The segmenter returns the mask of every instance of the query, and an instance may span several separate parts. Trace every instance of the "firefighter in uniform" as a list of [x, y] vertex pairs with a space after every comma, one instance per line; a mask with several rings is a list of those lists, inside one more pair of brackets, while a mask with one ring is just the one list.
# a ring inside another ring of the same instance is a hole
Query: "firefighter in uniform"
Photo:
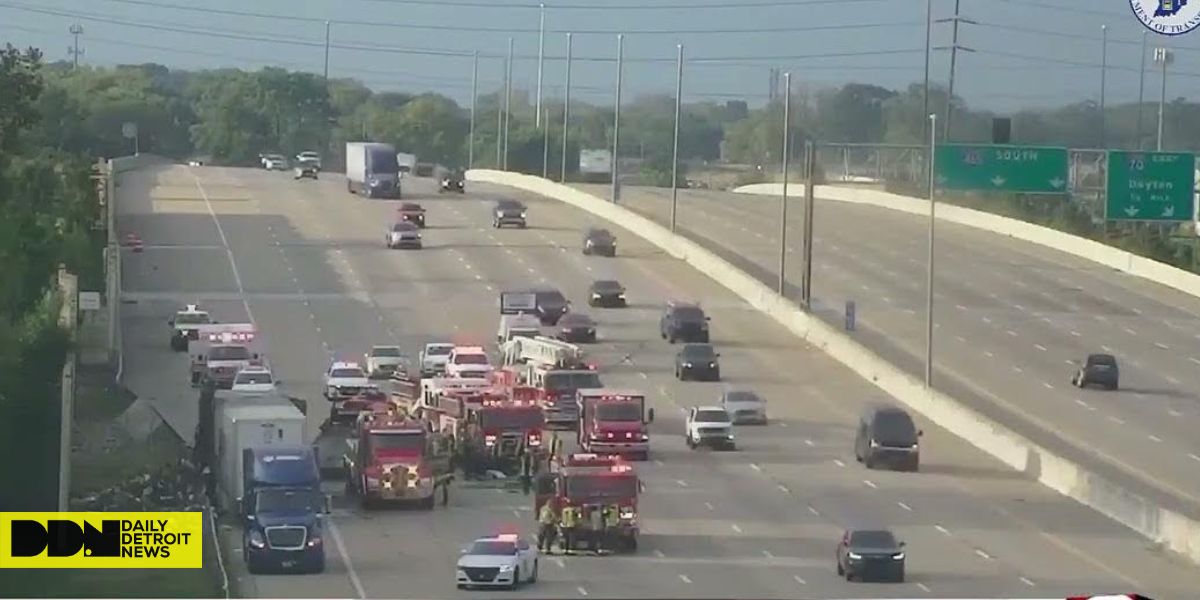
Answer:
[[619, 546], [620, 506], [613, 504], [606, 507], [605, 514], [605, 544], [610, 552], [618, 552]]
[[591, 550], [596, 554], [601, 554], [603, 550], [605, 531], [604, 509], [602, 505], [594, 505], [590, 507], [588, 519], [591, 532]]
[[562, 533], [561, 547], [563, 548], [565, 554], [573, 555], [575, 550], [578, 526], [580, 517], [578, 508], [574, 506], [568, 505], [562, 509], [560, 517], [561, 521], [560, 526]]
[[531, 493], [533, 458], [532, 454], [528, 449], [523, 449], [521, 455], [521, 470], [520, 481], [523, 494], [527, 496]]
[[551, 501], [547, 501], [540, 509], [538, 519], [539, 523], [538, 546], [539, 550], [547, 554], [552, 554], [552, 548], [557, 532], [558, 518], [555, 512]]

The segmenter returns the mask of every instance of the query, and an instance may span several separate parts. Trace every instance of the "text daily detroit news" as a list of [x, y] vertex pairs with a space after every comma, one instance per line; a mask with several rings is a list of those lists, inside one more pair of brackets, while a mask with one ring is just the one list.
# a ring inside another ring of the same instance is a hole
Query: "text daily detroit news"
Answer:
[[0, 512], [0, 568], [201, 568], [203, 561], [203, 515], [199, 512], [128, 512], [96, 513], [74, 512]]

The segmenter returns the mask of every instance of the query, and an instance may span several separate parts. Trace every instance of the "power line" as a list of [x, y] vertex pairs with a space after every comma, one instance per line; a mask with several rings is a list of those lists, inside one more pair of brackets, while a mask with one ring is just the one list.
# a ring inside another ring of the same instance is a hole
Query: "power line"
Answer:
[[[505, 34], [518, 33], [537, 34], [540, 30], [536, 28], [465, 26], [449, 24], [434, 24], [328, 19], [281, 14], [190, 6], [142, 0], [102, 0], [108, 2], [198, 13], [319, 24], [327, 22], [335, 25], [420, 30], [474, 32]], [[673, 29], [565, 29], [561, 30], [547, 29], [546, 33], [572, 33], [576, 35], [611, 35], [615, 34], [646, 35], [741, 34], [788, 33], [923, 26], [921, 21], [892, 22], [826, 25], [727, 28]]]

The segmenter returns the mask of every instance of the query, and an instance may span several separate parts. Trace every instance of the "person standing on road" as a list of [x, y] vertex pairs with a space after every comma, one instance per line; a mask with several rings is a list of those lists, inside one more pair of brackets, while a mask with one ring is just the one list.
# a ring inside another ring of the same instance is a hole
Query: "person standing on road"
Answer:
[[605, 510], [603, 505], [593, 505], [590, 510], [589, 517], [592, 541], [591, 548], [595, 554], [601, 554], [604, 548], [605, 534], [605, 521], [604, 514]]
[[562, 540], [561, 545], [566, 555], [574, 555], [577, 534], [577, 530], [579, 523], [579, 508], [569, 505], [563, 508], [560, 515], [561, 521], [560, 527], [562, 531]]
[[556, 537], [558, 524], [558, 518], [554, 510], [552, 501], [548, 501], [540, 508], [538, 521], [539, 520], [540, 528], [538, 538], [538, 549], [546, 554], [552, 554], [552, 547]]
[[607, 507], [605, 517], [605, 544], [608, 550], [612, 552], [617, 552], [620, 547], [619, 543], [620, 537], [620, 507], [616, 504], [612, 504]]
[[524, 495], [528, 496], [531, 492], [532, 480], [532, 468], [533, 458], [532, 453], [526, 450], [522, 452], [521, 463], [521, 486]]

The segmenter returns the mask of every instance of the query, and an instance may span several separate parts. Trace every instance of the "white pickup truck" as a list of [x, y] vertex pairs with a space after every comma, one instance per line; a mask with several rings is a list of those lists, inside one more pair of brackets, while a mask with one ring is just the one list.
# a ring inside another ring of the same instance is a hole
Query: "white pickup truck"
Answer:
[[688, 447], [694, 450], [701, 446], [730, 450], [736, 450], [732, 419], [729, 414], [724, 408], [717, 406], [701, 406], [688, 409], [685, 424], [685, 436]]
[[447, 342], [432, 342], [426, 344], [419, 354], [418, 359], [422, 378], [429, 377], [441, 374], [445, 372], [448, 357], [455, 347], [455, 344]]

